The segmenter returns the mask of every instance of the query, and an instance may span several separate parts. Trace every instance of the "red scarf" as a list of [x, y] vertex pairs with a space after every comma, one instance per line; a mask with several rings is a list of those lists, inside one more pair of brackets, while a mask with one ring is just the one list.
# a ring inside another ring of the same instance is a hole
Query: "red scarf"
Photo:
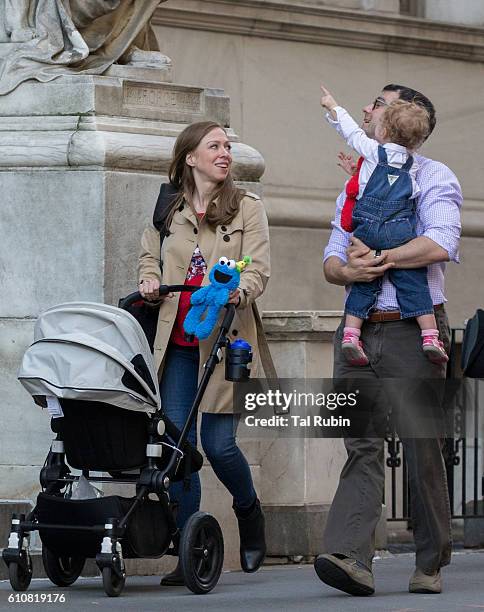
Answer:
[[354, 175], [347, 182], [345, 190], [346, 194], [346, 198], [341, 215], [341, 227], [346, 231], [350, 233], [353, 231], [353, 226], [352, 217], [353, 211], [359, 191], [359, 174], [364, 157], [359, 157], [357, 164], [357, 168]]

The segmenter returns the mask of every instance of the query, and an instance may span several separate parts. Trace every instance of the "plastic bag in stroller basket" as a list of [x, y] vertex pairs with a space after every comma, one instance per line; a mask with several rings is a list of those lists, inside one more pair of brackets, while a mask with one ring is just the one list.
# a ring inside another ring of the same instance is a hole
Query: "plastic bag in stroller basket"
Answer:
[[[78, 526], [103, 526], [109, 518], [121, 518], [128, 512], [135, 499], [118, 496], [109, 496], [102, 498], [78, 500], [67, 499], [40, 493], [37, 499], [36, 513], [39, 522], [53, 525]], [[125, 536], [121, 543], [124, 558], [159, 557], [165, 552], [170, 543], [170, 536], [166, 519], [160, 502], [153, 500], [144, 500], [136, 509], [129, 519]], [[39, 529], [40, 537], [44, 546], [59, 556], [82, 557], [94, 558], [101, 551], [102, 535], [84, 531], [77, 531], [73, 529]]]

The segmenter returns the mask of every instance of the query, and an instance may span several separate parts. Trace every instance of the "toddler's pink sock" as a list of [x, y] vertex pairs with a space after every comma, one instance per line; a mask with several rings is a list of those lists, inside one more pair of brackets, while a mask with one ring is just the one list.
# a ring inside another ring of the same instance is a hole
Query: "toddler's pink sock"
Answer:
[[430, 329], [424, 329], [421, 331], [421, 335], [424, 339], [427, 336], [438, 337], [439, 335], [439, 331], [436, 329], [428, 328]]
[[347, 334], [358, 337], [359, 338], [361, 334], [361, 329], [357, 328], [349, 327], [344, 327], [343, 333], [346, 334]]

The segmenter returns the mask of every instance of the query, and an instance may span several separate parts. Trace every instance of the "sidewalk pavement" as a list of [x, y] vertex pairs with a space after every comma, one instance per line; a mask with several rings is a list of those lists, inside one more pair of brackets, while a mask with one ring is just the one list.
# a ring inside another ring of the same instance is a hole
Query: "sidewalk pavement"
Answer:
[[236, 572], [224, 573], [215, 589], [208, 595], [196, 596], [183, 587], [159, 587], [159, 577], [128, 577], [124, 591], [119, 598], [108, 598], [104, 593], [100, 578], [82, 578], [70, 588], [60, 589], [44, 579], [33, 580], [26, 595], [64, 593], [66, 603], [9, 603], [8, 598], [12, 593], [9, 582], [0, 582], [0, 610], [54, 610], [67, 609], [71, 612], [83, 612], [87, 610], [105, 610], [173, 612], [311, 612], [325, 610], [339, 612], [381, 611], [390, 612], [476, 612], [484, 609], [484, 551], [455, 552], [451, 566], [443, 570], [444, 592], [440, 595], [413, 595], [408, 593], [408, 579], [413, 570], [414, 554], [386, 554], [374, 562], [376, 594], [370, 597], [353, 597], [334, 590], [320, 582], [311, 565], [269, 566], [252, 575]]

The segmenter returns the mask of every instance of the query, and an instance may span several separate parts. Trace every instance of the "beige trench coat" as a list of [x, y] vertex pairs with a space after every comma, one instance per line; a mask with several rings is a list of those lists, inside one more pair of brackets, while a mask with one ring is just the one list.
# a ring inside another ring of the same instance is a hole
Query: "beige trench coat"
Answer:
[[[198, 244], [209, 271], [222, 256], [238, 261], [245, 255], [252, 256], [252, 263], [242, 272], [240, 281], [241, 297], [229, 335], [231, 342], [237, 337], [245, 339], [253, 348], [252, 378], [264, 377], [264, 367], [259, 350], [261, 326], [256, 323], [258, 317], [254, 301], [263, 293], [270, 275], [270, 252], [267, 216], [260, 198], [253, 194], [247, 194], [241, 202], [239, 211], [230, 224], [217, 226], [215, 230], [203, 219], [200, 223], [187, 203], [181, 205], [174, 215], [170, 230], [170, 235], [164, 238], [161, 256], [164, 271], [160, 274], [160, 234], [152, 225], [143, 232], [138, 271], [138, 279], [157, 279], [166, 285], [183, 284], [195, 248]], [[241, 408], [233, 405], [233, 383], [225, 380], [224, 361], [216, 367], [204, 395], [200, 408], [202, 412], [219, 413], [239, 412]], [[177, 312], [179, 297], [178, 293], [172, 298], [165, 299], [160, 308], [154, 348], [155, 363], [160, 378], [166, 351]], [[200, 341], [200, 364], [199, 379], [217, 331], [217, 326], [211, 337]], [[201, 286], [209, 284], [208, 272]]]

